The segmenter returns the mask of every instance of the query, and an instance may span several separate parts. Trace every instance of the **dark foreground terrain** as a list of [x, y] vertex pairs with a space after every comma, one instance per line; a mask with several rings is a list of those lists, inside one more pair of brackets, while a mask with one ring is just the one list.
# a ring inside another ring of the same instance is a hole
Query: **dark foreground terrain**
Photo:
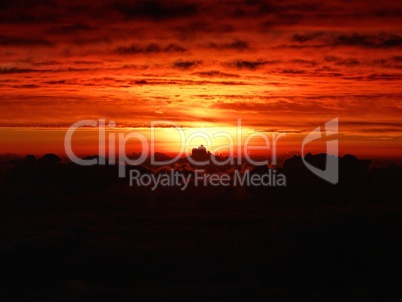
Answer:
[[[80, 167], [70, 164], [61, 164], [49, 157], [42, 162], [30, 157], [24, 160], [2, 164], [0, 193], [1, 207], [0, 265], [2, 278], [0, 296], [0, 301], [298, 301], [402, 301], [402, 168], [392, 165], [385, 168], [370, 168], [370, 162], [359, 160], [352, 156], [344, 156], [340, 162], [340, 183], [335, 186], [326, 183], [305, 170], [298, 157], [288, 160], [280, 171], [287, 176], [287, 186], [283, 188], [218, 187], [192, 188], [183, 192], [173, 187], [152, 191], [147, 188], [130, 187], [126, 179], [118, 180], [115, 167]], [[265, 173], [268, 167], [257, 167], [252, 173]], [[135, 167], [143, 173], [154, 173], [144, 167]], [[320, 156], [310, 158], [319, 165]]]

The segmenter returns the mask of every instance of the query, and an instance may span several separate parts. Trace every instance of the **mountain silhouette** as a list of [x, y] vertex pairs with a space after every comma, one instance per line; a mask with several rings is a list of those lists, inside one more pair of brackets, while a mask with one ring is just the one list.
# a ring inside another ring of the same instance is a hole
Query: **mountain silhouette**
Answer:
[[[402, 228], [402, 167], [395, 165], [379, 168], [371, 167], [370, 160], [361, 160], [349, 154], [339, 158], [340, 183], [332, 185], [316, 176], [304, 166], [300, 155], [287, 159], [282, 166], [273, 168], [263, 165], [249, 168], [250, 175], [273, 173], [287, 175], [286, 187], [224, 186], [189, 185], [188, 191], [170, 185], [154, 190], [148, 187], [129, 186], [128, 178], [118, 178], [118, 165], [79, 166], [73, 163], [61, 163], [58, 156], [46, 155], [37, 160], [30, 155], [16, 162], [0, 164], [2, 173], [0, 180], [1, 220], [6, 230], [0, 244], [2, 273], [6, 276], [1, 293], [9, 301], [47, 301], [49, 296], [58, 301], [133, 301], [164, 301], [168, 299], [175, 301], [205, 301], [219, 293], [226, 300], [252, 300], [256, 297], [268, 300], [294, 301], [302, 291], [312, 302], [341, 297], [343, 301], [353, 300], [357, 296], [367, 301], [380, 300], [385, 290], [392, 296], [399, 297], [402, 265], [400, 261]], [[127, 176], [130, 169], [147, 179], [176, 171], [188, 176], [197, 168], [184, 158], [174, 164], [164, 167], [124, 166]], [[317, 166], [324, 165], [324, 155], [307, 155], [306, 160]], [[235, 167], [229, 165], [215, 174], [232, 173]]]

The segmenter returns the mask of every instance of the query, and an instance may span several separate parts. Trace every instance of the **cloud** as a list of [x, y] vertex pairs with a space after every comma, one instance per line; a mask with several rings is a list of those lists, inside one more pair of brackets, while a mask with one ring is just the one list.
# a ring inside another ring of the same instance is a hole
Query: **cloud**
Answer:
[[190, 69], [196, 66], [201, 64], [201, 61], [191, 60], [193, 61], [177, 60], [179, 61], [175, 61], [172, 66], [175, 68], [180, 69], [187, 70], [185, 69]]
[[302, 44], [307, 43], [311, 41], [317, 41], [321, 43], [321, 45], [311, 45], [312, 47], [317, 46], [315, 47], [329, 46], [333, 47], [340, 46], [350, 46], [368, 48], [389, 48], [398, 47], [402, 45], [402, 36], [394, 33], [382, 32], [376, 34], [354, 33], [343, 33], [321, 32], [310, 32], [301, 34], [300, 33], [292, 35], [291, 41], [296, 42]]
[[61, 61], [51, 60], [47, 60], [49, 61], [45, 61], [33, 62], [32, 65], [37, 66], [47, 66], [58, 65], [62, 65], [62, 62]]
[[309, 66], [316, 66], [317, 64], [317, 62], [313, 60], [299, 59], [294, 59], [290, 61], [291, 63], [300, 65]]
[[140, 1], [121, 1], [112, 6], [122, 14], [128, 19], [139, 19], [162, 20], [184, 18], [192, 17], [198, 14], [200, 9], [199, 5], [196, 3], [181, 3], [177, 1], [166, 1], [144, 0]]
[[48, 81], [44, 82], [45, 84], [54, 85], [58, 85], [71, 84], [65, 80], [55, 80], [53, 81]]
[[173, 43], [169, 44], [169, 45], [165, 47], [163, 51], [167, 53], [176, 52], [185, 52], [186, 50], [185, 48], [181, 46], [174, 43]]
[[304, 70], [296, 69], [286, 69], [282, 70], [282, 73], [289, 74], [303, 74], [307, 71]]
[[385, 33], [381, 33], [376, 35], [368, 35], [356, 33], [355, 34], [345, 35], [340, 35], [334, 38], [333, 45], [337, 45], [358, 46], [372, 48], [379, 48], [396, 47], [402, 45], [402, 37], [398, 35]]
[[49, 32], [56, 34], [76, 34], [82, 32], [94, 30], [95, 29], [91, 26], [86, 24], [80, 23], [75, 23], [77, 24], [73, 24], [54, 28]]
[[13, 86], [13, 88], [22, 89], [33, 89], [42, 87], [40, 85], [32, 84], [26, 84], [24, 85], [17, 85]]
[[[163, 111], [166, 117], [189, 123], [205, 116], [224, 121], [240, 117], [263, 123], [262, 128], [268, 128], [266, 116], [275, 116], [278, 128], [298, 114], [314, 112], [352, 114], [356, 112], [381, 120], [393, 119], [399, 113], [401, 92], [398, 83], [402, 66], [398, 45], [402, 35], [396, 20], [368, 15], [371, 5], [379, 7], [383, 4], [352, 3], [348, 6], [317, 1], [311, 7], [302, 0], [276, 1], [242, 0], [227, 1], [201, 0], [117, 0], [89, 1], [39, 0], [27, 6], [28, 0], [15, 0], [0, 9], [1, 30], [0, 34], [1, 58], [3, 123], [40, 124], [47, 120], [43, 113], [69, 112], [60, 117], [60, 123], [67, 124], [79, 117], [91, 118], [106, 116], [124, 122], [135, 119], [142, 123], [154, 118], [157, 111]], [[78, 96], [86, 100], [67, 104], [62, 99], [70, 100]], [[325, 102], [305, 97], [310, 95], [325, 96]], [[208, 106], [223, 100], [228, 103], [216, 108]], [[31, 95], [33, 100], [22, 103], [15, 101]], [[12, 100], [12, 108], [5, 108], [3, 99]], [[199, 105], [206, 111], [187, 109]], [[230, 105], [235, 100], [243, 100], [244, 104]], [[127, 99], [128, 95], [135, 100], [136, 105]], [[28, 85], [40, 85], [39, 89]], [[14, 85], [25, 89], [13, 89]], [[259, 102], [267, 104], [265, 109]]]
[[159, 45], [155, 43], [152, 43], [150, 44], [146, 47], [144, 51], [149, 54], [150, 53], [158, 53], [162, 50], [161, 49]]
[[148, 54], [165, 53], [182, 53], [186, 51], [187, 50], [183, 47], [174, 43], [172, 43], [164, 47], [162, 47], [159, 45], [155, 43], [151, 43], [146, 46], [141, 46], [134, 44], [133, 44], [129, 46], [120, 46], [115, 49], [115, 53], [122, 55]]
[[323, 33], [319, 32], [311, 32], [313, 33], [299, 34], [294, 34], [292, 37], [292, 41], [298, 42], [300, 43], [304, 43], [308, 41], [312, 40], [323, 35]]
[[121, 55], [129, 55], [143, 53], [145, 49], [137, 45], [132, 45], [130, 46], [121, 46], [116, 49], [115, 52]]
[[246, 60], [236, 60], [229, 62], [224, 63], [223, 65], [224, 65], [231, 68], [242, 69], [254, 70], [259, 68], [267, 64], [274, 64], [278, 62], [276, 61], [265, 61], [261, 59], [259, 59], [254, 61]]
[[39, 37], [22, 37], [8, 36], [0, 35], [0, 44], [3, 46], [16, 46], [20, 47], [27, 46], [52, 46], [55, 44], [54, 43], [46, 39]]
[[368, 80], [401, 80], [402, 76], [402, 74], [387, 74], [383, 73], [379, 74], [375, 73], [377, 74], [372, 74], [367, 77]]
[[351, 67], [355, 66], [360, 65], [360, 61], [358, 59], [354, 58], [347, 58], [349, 59], [345, 59], [337, 61], [336, 62], [335, 64], [341, 66], [346, 66]]
[[100, 61], [94, 61], [82, 60], [78, 60], [73, 62], [75, 63], [73, 64], [84, 65], [101, 65], [104, 63]]
[[212, 77], [227, 78], [229, 77], [234, 78], [238, 78], [239, 76], [240, 75], [225, 73], [215, 70], [211, 70], [213, 71], [208, 71], [196, 72], [192, 74], [202, 77]]
[[402, 128], [402, 123], [390, 122], [364, 121], [344, 120], [342, 121], [342, 125], [355, 126], [363, 126], [382, 127], [391, 127]]
[[209, 47], [214, 49], [218, 49], [223, 50], [232, 49], [241, 51], [249, 49], [249, 43], [246, 41], [236, 39], [233, 42], [221, 44], [211, 43]]
[[340, 58], [336, 56], [327, 56], [323, 59], [327, 62], [334, 62], [340, 60]]
[[195, 36], [193, 34], [202, 33], [222, 33], [227, 34], [232, 33], [236, 31], [236, 24], [231, 24], [215, 22], [214, 23], [210, 22], [205, 22], [204, 20], [200, 21], [201, 15], [197, 21], [192, 22], [188, 23], [189, 24], [173, 26], [172, 29], [175, 32], [179, 32], [182, 37], [190, 38]]
[[23, 73], [34, 72], [38, 70], [29, 69], [26, 69], [13, 67], [7, 68], [9, 67], [2, 67], [4, 68], [0, 68], [0, 74], [6, 74]]

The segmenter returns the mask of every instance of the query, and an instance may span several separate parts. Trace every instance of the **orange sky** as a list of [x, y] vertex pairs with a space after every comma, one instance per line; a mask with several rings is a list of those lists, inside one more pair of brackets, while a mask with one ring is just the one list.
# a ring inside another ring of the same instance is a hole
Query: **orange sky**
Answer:
[[[108, 1], [17, 0], [0, 4], [0, 153], [62, 153], [65, 130], [78, 120], [87, 119], [115, 121], [118, 127], [147, 133], [151, 120], [170, 120], [187, 129], [234, 127], [240, 117], [246, 130], [268, 133], [286, 132], [280, 152], [300, 151], [300, 142], [308, 132], [339, 116], [339, 136], [341, 152], [367, 156], [398, 156], [402, 149], [402, 3], [398, 1], [266, 1], [248, 0], [226, 1]], [[84, 139], [77, 139], [77, 151], [96, 153], [96, 131], [89, 131]], [[158, 140], [157, 151], [176, 151], [174, 139], [166, 143], [166, 135]]]

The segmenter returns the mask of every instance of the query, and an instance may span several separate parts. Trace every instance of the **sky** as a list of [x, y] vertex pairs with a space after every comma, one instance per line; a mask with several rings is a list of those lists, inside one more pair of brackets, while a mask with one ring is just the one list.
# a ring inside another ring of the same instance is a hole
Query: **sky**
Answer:
[[[143, 0], [121, 1], [14, 0], [0, 2], [0, 153], [63, 153], [64, 134], [70, 126], [81, 119], [115, 121], [115, 132], [142, 132], [148, 139], [150, 122], [160, 120], [175, 122], [190, 134], [200, 128], [212, 135], [222, 129], [234, 132], [239, 118], [246, 132], [255, 131], [266, 134], [285, 133], [280, 149], [282, 153], [300, 151], [301, 140], [312, 130], [335, 118], [339, 119], [339, 139], [341, 154], [350, 153], [367, 157], [374, 156], [392, 157], [402, 155], [402, 1], [307, 1], [291, 0], [280, 1], [246, 0], [216, 1], [147, 1]], [[85, 129], [77, 134], [74, 147], [82, 153], [96, 153], [97, 129]], [[178, 147], [174, 132], [161, 127], [157, 131], [157, 151], [174, 152]]]

